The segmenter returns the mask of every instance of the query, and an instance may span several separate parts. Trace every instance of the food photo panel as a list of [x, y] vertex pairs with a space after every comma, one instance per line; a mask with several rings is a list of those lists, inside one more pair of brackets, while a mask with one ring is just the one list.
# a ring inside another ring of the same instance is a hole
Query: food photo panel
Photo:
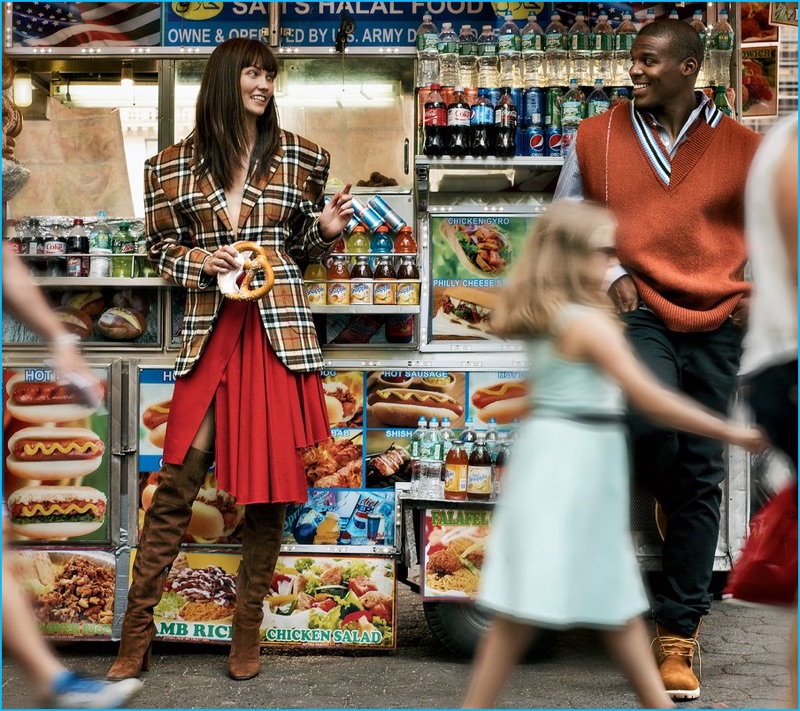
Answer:
[[475, 427], [482, 430], [493, 417], [500, 429], [505, 429], [524, 419], [530, 411], [530, 392], [526, 371], [500, 371], [498, 372], [470, 372], [469, 377], [469, 413], [473, 419]]
[[111, 542], [108, 521], [108, 503], [110, 488], [109, 447], [108, 368], [95, 368], [91, 370], [103, 388], [103, 398], [98, 406], [85, 403], [78, 392], [69, 383], [55, 382], [51, 369], [37, 367], [3, 368], [4, 396], [4, 494], [9, 512], [12, 540], [24, 543], [72, 542], [100, 543]]

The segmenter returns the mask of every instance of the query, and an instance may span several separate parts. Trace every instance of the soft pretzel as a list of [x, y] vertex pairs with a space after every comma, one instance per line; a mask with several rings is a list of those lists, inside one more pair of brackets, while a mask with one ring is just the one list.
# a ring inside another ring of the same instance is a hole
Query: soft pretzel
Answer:
[[[225, 294], [227, 298], [235, 300], [257, 300], [263, 297], [272, 289], [274, 282], [274, 272], [268, 260], [266, 252], [259, 244], [251, 241], [240, 241], [232, 245], [239, 253], [252, 252], [253, 256], [245, 261], [243, 266], [244, 272], [244, 277], [237, 292]], [[264, 284], [252, 290], [251, 285], [259, 271], [264, 271]]]

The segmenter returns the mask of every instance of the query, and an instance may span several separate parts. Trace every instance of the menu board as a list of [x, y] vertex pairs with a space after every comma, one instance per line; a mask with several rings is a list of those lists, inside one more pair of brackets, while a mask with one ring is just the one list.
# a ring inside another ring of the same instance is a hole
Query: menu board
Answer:
[[[263, 617], [259, 632], [262, 643], [270, 645], [295, 645], [333, 647], [376, 647], [391, 649], [395, 648], [395, 564], [392, 559], [375, 557], [338, 557], [316, 555], [312, 556], [282, 556], [278, 559], [269, 590], [263, 601]], [[175, 561], [164, 584], [164, 592], [153, 613], [158, 637], [169, 639], [220, 642], [230, 642], [233, 616], [236, 608], [236, 580], [240, 559], [238, 555], [218, 553], [181, 553]]]
[[65, 385], [53, 382], [53, 370], [40, 367], [3, 368], [4, 442], [4, 493], [9, 511], [13, 540], [23, 542], [80, 542], [95, 543], [110, 542], [107, 513], [110, 485], [109, 413], [107, 395], [108, 369], [95, 367], [92, 372], [104, 388], [105, 394], [98, 408], [82, 404]]
[[450, 600], [463, 602], [474, 599], [477, 594], [491, 517], [491, 512], [487, 510], [434, 509], [425, 511], [422, 570], [422, 600]]
[[70, 550], [46, 551], [40, 548], [33, 550], [14, 549], [3, 553], [8, 556], [16, 577], [29, 599], [40, 629], [46, 637], [67, 639], [76, 638], [111, 639], [116, 582], [115, 559], [113, 552]]
[[498, 340], [490, 331], [491, 314], [498, 302], [498, 294], [516, 257], [520, 254], [535, 217], [514, 216], [460, 215], [458, 216], [430, 216], [432, 291], [429, 334], [429, 341]]

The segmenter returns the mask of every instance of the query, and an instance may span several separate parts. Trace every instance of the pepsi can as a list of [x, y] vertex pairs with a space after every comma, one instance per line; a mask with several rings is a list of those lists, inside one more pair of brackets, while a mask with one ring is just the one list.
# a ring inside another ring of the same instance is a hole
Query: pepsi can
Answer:
[[538, 88], [529, 88], [525, 91], [524, 114], [522, 125], [527, 126], [542, 125], [544, 117], [544, 94], [542, 90]]
[[562, 157], [562, 131], [560, 126], [554, 125], [546, 126], [545, 141], [545, 155], [549, 157]]
[[523, 155], [533, 157], [543, 157], [545, 154], [545, 131], [543, 127], [539, 125], [530, 125], [525, 128], [524, 132], [525, 140], [524, 144], [525, 148]]
[[478, 92], [479, 96], [485, 96], [489, 101], [494, 108], [499, 102], [502, 94], [500, 88], [479, 88]]
[[524, 116], [525, 103], [523, 89], [516, 87], [510, 89], [509, 95], [516, 109], [518, 118], [519, 125], [522, 125], [522, 120]]
[[406, 226], [405, 222], [398, 213], [393, 210], [384, 199], [376, 195], [368, 202], [368, 207], [372, 209], [382, 217], [385, 224], [389, 227], [392, 232], [398, 232], [401, 228]]

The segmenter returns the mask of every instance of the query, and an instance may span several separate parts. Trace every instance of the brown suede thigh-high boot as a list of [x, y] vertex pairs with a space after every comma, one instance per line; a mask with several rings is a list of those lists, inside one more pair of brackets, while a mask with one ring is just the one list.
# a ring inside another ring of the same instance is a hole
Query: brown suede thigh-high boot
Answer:
[[245, 680], [258, 675], [260, 668], [260, 628], [263, 617], [263, 600], [269, 590], [275, 565], [280, 552], [286, 508], [284, 504], [251, 504], [246, 506], [242, 548], [242, 558], [237, 576], [236, 593], [236, 610], [233, 617], [232, 641], [228, 664], [229, 677], [238, 680]]
[[153, 608], [160, 600], [166, 575], [179, 550], [180, 544], [191, 517], [191, 506], [213, 461], [213, 453], [189, 447], [183, 466], [164, 464], [159, 474], [159, 481], [151, 506], [147, 509], [135, 559], [127, 607], [122, 628], [122, 636], [117, 658], [105, 677], [111, 680], [118, 680], [140, 676], [140, 671], [149, 669], [150, 650], [156, 631], [153, 621]]

